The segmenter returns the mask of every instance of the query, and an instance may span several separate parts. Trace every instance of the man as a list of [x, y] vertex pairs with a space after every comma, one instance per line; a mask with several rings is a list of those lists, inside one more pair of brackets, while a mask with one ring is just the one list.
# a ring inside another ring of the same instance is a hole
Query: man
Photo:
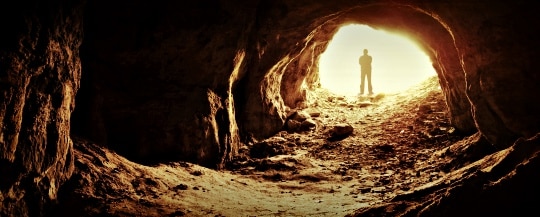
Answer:
[[360, 91], [360, 95], [363, 95], [364, 91], [365, 82], [366, 76], [367, 78], [369, 95], [373, 94], [372, 90], [371, 75], [371, 68], [372, 58], [369, 54], [368, 56], [368, 51], [369, 50], [365, 49], [363, 51], [363, 55], [359, 57], [359, 62], [361, 69], [361, 80]]

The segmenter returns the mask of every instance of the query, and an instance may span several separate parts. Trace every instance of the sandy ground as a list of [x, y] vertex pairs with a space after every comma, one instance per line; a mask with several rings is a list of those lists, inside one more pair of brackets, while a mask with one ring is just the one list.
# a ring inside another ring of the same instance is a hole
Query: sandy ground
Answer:
[[[389, 95], [379, 94], [372, 96], [337, 96], [321, 88], [310, 93], [305, 109], [301, 109], [316, 126], [299, 131], [285, 130], [263, 141], [254, 140], [241, 149], [241, 154], [221, 172], [184, 162], [146, 166], [132, 162], [107, 149], [98, 147], [86, 141], [75, 138], [76, 170], [72, 178], [60, 191], [61, 214], [76, 216], [345, 216], [360, 208], [374, 205], [435, 181], [452, 170], [452, 155], [448, 153], [448, 146], [465, 138], [450, 125], [443, 96], [435, 76], [403, 93]], [[335, 137], [335, 126], [351, 126], [354, 131]]]

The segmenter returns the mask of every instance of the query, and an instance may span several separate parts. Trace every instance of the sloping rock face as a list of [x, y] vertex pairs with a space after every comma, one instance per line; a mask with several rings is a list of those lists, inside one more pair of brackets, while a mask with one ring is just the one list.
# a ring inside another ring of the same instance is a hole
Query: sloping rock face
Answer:
[[2, 30], [3, 38], [0, 42], [0, 216], [43, 216], [56, 199], [58, 188], [70, 177], [73, 170], [73, 158], [72, 141], [70, 137], [70, 115], [74, 108], [75, 95], [79, 87], [81, 64], [79, 57], [79, 47], [82, 41], [82, 1], [63, 1], [20, 1], [0, 3], [0, 26]]
[[212, 0], [194, 1], [148, 1], [136, 0], [122, 3], [100, 0], [90, 1], [83, 7], [81, 1], [44, 0], [27, 0], [11, 5], [2, 2], [0, 14], [4, 37], [0, 44], [0, 168], [3, 177], [0, 181], [1, 213], [14, 213], [22, 215], [40, 214], [47, 203], [55, 198], [56, 190], [72, 171], [70, 124], [73, 133], [109, 146], [127, 157], [140, 162], [160, 162], [170, 160], [186, 160], [218, 169], [235, 155], [243, 140], [267, 138], [281, 130], [286, 118], [286, 106], [295, 107], [304, 100], [304, 90], [317, 85], [317, 59], [339, 27], [348, 23], [359, 23], [402, 33], [419, 42], [432, 60], [444, 92], [453, 124], [458, 130], [469, 133], [478, 131], [490, 142], [500, 149], [510, 146], [519, 137], [529, 138], [540, 131], [540, 104], [535, 102], [540, 91], [540, 78], [533, 65], [538, 55], [538, 41], [535, 36], [539, 26], [530, 23], [539, 20], [533, 6], [525, 1], [469, 1], [449, 2], [412, 0], [396, 1], [359, 1], [347, 0], [325, 1], [291, 0], [229, 1]]
[[[209, 0], [193, 2], [157, 2], [133, 1], [123, 4], [113, 4], [103, 1], [91, 1], [87, 7], [85, 43], [83, 49], [84, 73], [78, 102], [82, 104], [74, 115], [74, 129], [76, 133], [105, 144], [134, 160], [143, 161], [161, 161], [182, 159], [213, 167], [219, 167], [236, 153], [241, 141], [250, 138], [267, 138], [280, 130], [285, 120], [286, 107], [296, 107], [305, 100], [305, 90], [317, 85], [317, 60], [338, 28], [346, 23], [359, 23], [404, 34], [420, 43], [432, 60], [447, 100], [452, 122], [458, 130], [469, 133], [479, 130], [487, 139], [499, 148], [509, 147], [516, 138], [531, 136], [540, 129], [537, 112], [539, 105], [527, 102], [538, 92], [538, 76], [532, 71], [530, 58], [536, 53], [527, 48], [539, 42], [528, 36], [533, 27], [527, 25], [534, 15], [525, 3], [518, 2], [509, 6], [503, 3], [486, 4], [482, 2], [455, 3], [412, 1], [365, 1], [361, 3], [345, 0], [329, 2], [294, 1], [252, 1], [248, 4], [243, 2]], [[516, 11], [520, 11], [521, 16], [515, 16]]]
[[444, 178], [410, 192], [395, 197], [390, 201], [375, 206], [357, 210], [355, 213], [347, 215], [347, 217], [380, 216], [415, 216], [422, 217], [439, 216], [443, 217], [460, 216], [522, 216], [537, 215], [538, 211], [536, 201], [529, 199], [538, 195], [540, 190], [537, 186], [540, 176], [537, 171], [540, 167], [540, 133], [528, 139], [519, 139], [509, 148], [499, 151], [460, 169], [447, 174]]
[[83, 46], [83, 78], [79, 101], [85, 105], [74, 113], [74, 132], [108, 145], [132, 160], [151, 163], [182, 159], [215, 168], [220, 166], [235, 153], [240, 143], [235, 111], [236, 107], [232, 89], [245, 71], [247, 55], [247, 32], [251, 27], [256, 5], [242, 4], [230, 6], [214, 1], [160, 1], [153, 3], [146, 1], [131, 1], [127, 3], [111, 3], [107, 1], [91, 1], [87, 5], [85, 42]]

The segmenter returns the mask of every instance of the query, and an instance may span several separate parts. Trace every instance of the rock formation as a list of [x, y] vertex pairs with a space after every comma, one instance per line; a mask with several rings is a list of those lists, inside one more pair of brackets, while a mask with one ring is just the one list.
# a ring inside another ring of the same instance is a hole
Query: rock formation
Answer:
[[0, 43], [0, 191], [0, 216], [43, 216], [51, 202], [56, 199], [58, 188], [70, 177], [73, 170], [73, 153], [70, 135], [70, 117], [75, 105], [75, 98], [81, 77], [81, 62], [79, 56], [79, 48], [82, 42], [83, 33], [82, 22], [82, 5], [80, 1], [60, 2], [20, 1], [22, 2], [0, 3], [0, 25], [5, 33]]
[[70, 176], [73, 164], [70, 132], [108, 146], [129, 158], [142, 163], [184, 160], [219, 169], [236, 154], [241, 143], [251, 138], [268, 138], [280, 130], [286, 119], [286, 107], [293, 108], [305, 99], [305, 92], [317, 84], [317, 61], [334, 33], [344, 24], [357, 23], [404, 34], [419, 43], [430, 57], [437, 72], [451, 115], [451, 121], [457, 130], [470, 133], [477, 131], [498, 149], [508, 148], [519, 138], [530, 138], [540, 131], [540, 104], [535, 102], [540, 91], [540, 78], [532, 66], [538, 54], [537, 26], [538, 14], [527, 1], [425, 1], [417, 0], [389, 1], [356, 1], [348, 0], [326, 1], [289, 0], [229, 1], [212, 0], [196, 1], [140, 1], [118, 2], [102, 1], [25, 0], [20, 2], [0, 5], [0, 21], [4, 36], [0, 43], [0, 187], [1, 215], [39, 216], [55, 198], [56, 190]]

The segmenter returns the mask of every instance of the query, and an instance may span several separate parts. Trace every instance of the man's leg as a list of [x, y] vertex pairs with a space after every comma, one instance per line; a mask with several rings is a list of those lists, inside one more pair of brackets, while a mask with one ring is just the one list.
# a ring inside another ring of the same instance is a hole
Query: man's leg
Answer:
[[360, 94], [362, 95], [364, 91], [364, 86], [365, 82], [366, 74], [365, 72], [361, 72], [361, 81], [360, 90]]
[[373, 94], [372, 87], [371, 76], [371, 72], [367, 72], [366, 74], [368, 82], [368, 90], [370, 95]]

